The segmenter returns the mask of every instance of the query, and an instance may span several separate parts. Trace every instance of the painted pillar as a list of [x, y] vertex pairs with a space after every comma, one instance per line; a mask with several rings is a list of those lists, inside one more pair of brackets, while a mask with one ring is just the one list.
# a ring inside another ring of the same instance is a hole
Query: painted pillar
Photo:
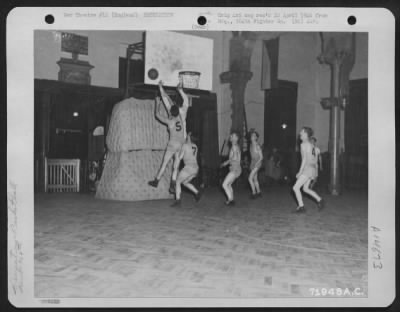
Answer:
[[222, 83], [229, 83], [232, 94], [232, 103], [231, 107], [232, 109], [231, 118], [232, 122], [231, 127], [231, 132], [234, 131], [241, 135], [243, 131], [244, 125], [244, 100], [246, 87], [248, 82], [252, 77], [252, 72], [248, 71], [229, 71], [221, 74], [220, 78]]
[[251, 32], [233, 32], [233, 37], [230, 41], [230, 70], [221, 74], [220, 77], [221, 83], [229, 83], [232, 94], [232, 111], [231, 118], [232, 122], [231, 127], [231, 131], [235, 131], [241, 136], [243, 132], [245, 119], [244, 109], [244, 104], [245, 92], [248, 81], [252, 78], [253, 74], [250, 70], [250, 61], [256, 38], [256, 34]]
[[340, 160], [340, 153], [341, 135], [340, 131], [341, 109], [345, 109], [346, 98], [348, 95], [348, 82], [350, 73], [354, 64], [355, 56], [355, 33], [321, 33], [322, 52], [318, 59], [320, 63], [329, 65], [331, 70], [331, 81], [330, 98], [325, 98], [321, 100], [322, 108], [330, 110], [329, 152], [330, 154], [330, 174], [329, 191], [331, 195], [338, 195], [341, 193]]
[[331, 98], [335, 99], [332, 103], [330, 110], [330, 131], [329, 142], [330, 164], [331, 172], [330, 177], [329, 190], [332, 195], [339, 195], [341, 191], [340, 178], [340, 139], [341, 135], [340, 131], [341, 109], [339, 106], [339, 85], [340, 61], [336, 58], [331, 66]]

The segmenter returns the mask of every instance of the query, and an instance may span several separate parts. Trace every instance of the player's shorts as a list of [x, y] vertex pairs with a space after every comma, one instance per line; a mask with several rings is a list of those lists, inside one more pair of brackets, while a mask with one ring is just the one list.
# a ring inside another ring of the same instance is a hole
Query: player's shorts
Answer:
[[302, 175], [303, 175], [309, 178], [309, 179], [313, 179], [317, 177], [317, 170], [316, 166], [308, 165], [306, 165], [303, 170]]
[[235, 177], [236, 178], [237, 178], [241, 175], [242, 171], [241, 166], [239, 165], [231, 165], [229, 169], [230, 169], [230, 172], [234, 173]]
[[181, 142], [173, 140], [171, 142], [171, 139], [168, 143], [167, 147], [167, 151], [169, 151], [175, 153], [180, 152], [181, 149], [183, 145], [183, 142]]
[[199, 169], [199, 167], [198, 166], [190, 165], [185, 165], [183, 169], [179, 172], [177, 179], [178, 182], [181, 183], [188, 182], [196, 176], [197, 176]]
[[[251, 160], [250, 169], [251, 171], [256, 168], [259, 169], [260, 169], [261, 165], [261, 162], [257, 160], [253, 160], [253, 159]], [[258, 161], [258, 165], [257, 163]]]

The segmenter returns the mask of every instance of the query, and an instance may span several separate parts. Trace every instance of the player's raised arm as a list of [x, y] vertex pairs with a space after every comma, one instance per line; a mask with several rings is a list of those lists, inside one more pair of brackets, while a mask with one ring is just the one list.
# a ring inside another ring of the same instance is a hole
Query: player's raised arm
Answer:
[[186, 115], [186, 113], [189, 107], [189, 99], [187, 95], [183, 90], [183, 83], [181, 77], [179, 83], [177, 86], [177, 90], [182, 98], [183, 100], [183, 101], [182, 105], [181, 110], [184, 115]]
[[166, 92], [163, 87], [163, 83], [160, 79], [159, 84], [159, 89], [162, 99], [163, 102], [168, 112], [169, 112], [170, 109], [173, 103], [171, 99]]
[[156, 99], [155, 110], [155, 115], [157, 119], [161, 122], [165, 124], [168, 124], [168, 119], [161, 115], [161, 101], [158, 96]]

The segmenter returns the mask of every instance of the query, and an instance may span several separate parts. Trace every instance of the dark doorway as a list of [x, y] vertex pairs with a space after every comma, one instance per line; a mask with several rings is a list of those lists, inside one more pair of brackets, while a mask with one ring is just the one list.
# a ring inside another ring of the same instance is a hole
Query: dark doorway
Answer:
[[197, 144], [199, 148], [198, 159], [200, 166], [200, 173], [194, 181], [205, 186], [209, 186], [218, 184], [218, 168], [220, 164], [219, 154], [218, 131], [218, 120], [216, 98], [215, 94], [210, 94], [210, 96], [204, 96], [196, 98], [193, 98], [192, 105], [188, 110], [186, 127], [188, 132], [191, 132], [197, 139]]
[[[143, 60], [131, 59], [130, 62], [129, 80], [130, 84], [143, 84], [144, 82], [144, 62]], [[126, 86], [126, 81], [127, 59], [120, 56], [119, 61], [119, 88], [124, 89]]]
[[265, 91], [264, 129], [264, 144], [270, 148], [275, 147], [282, 151], [294, 151], [296, 144], [296, 114], [297, 96], [298, 82], [279, 80], [277, 88], [273, 88]]
[[81, 94], [64, 91], [59, 91], [59, 93], [53, 96], [54, 100], [50, 114], [50, 135], [49, 133], [50, 142], [48, 158], [87, 159], [87, 105], [88, 97]]
[[368, 79], [350, 80], [349, 96], [349, 100], [346, 106], [345, 113], [344, 137], [345, 141], [345, 186], [349, 188], [368, 188]]

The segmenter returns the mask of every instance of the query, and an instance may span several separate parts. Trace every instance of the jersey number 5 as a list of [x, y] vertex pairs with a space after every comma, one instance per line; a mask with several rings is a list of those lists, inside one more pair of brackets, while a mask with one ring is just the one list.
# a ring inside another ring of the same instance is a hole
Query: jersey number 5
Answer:
[[180, 121], [177, 121], [175, 125], [176, 129], [176, 131], [181, 131], [182, 130], [182, 126]]

